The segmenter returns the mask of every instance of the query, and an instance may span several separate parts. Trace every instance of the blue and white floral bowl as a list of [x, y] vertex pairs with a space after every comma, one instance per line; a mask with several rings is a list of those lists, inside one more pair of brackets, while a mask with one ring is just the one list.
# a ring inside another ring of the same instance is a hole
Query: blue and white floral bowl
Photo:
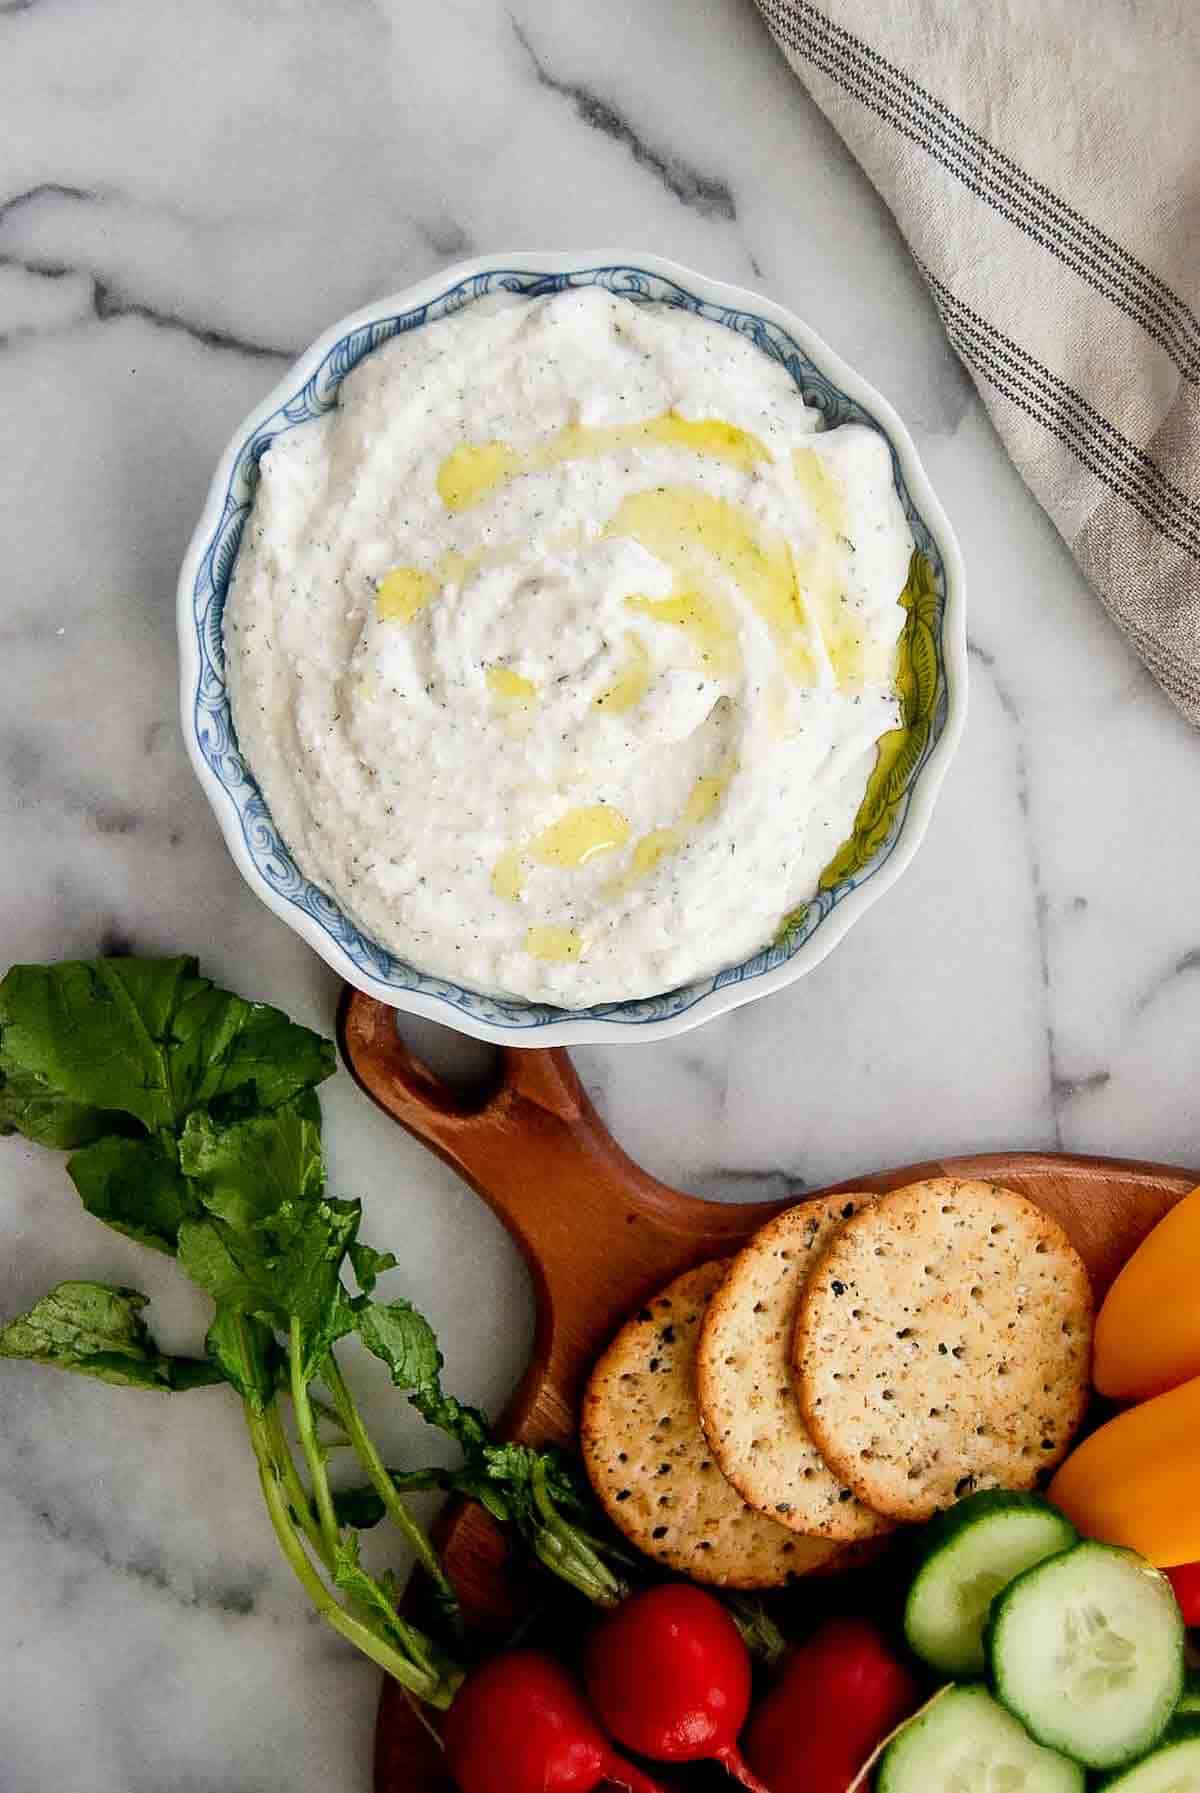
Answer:
[[[456, 266], [335, 324], [296, 364], [237, 432], [221, 460], [181, 570], [178, 593], [182, 723], [188, 750], [236, 864], [255, 892], [347, 981], [389, 1005], [434, 1019], [487, 1041], [520, 1046], [644, 1040], [679, 1032], [793, 981], [816, 965], [908, 865], [928, 825], [936, 795], [964, 723], [966, 692], [964, 581], [960, 552], [907, 432], [889, 404], [783, 307], [654, 256], [604, 253], [591, 256], [533, 253], [486, 257]], [[805, 399], [831, 426], [852, 420], [877, 429], [889, 442], [897, 488], [924, 563], [925, 715], [860, 852], [853, 852], [779, 938], [739, 965], [658, 996], [576, 1010], [485, 995], [424, 974], [363, 934], [293, 862], [238, 747], [226, 688], [222, 614], [242, 532], [255, 493], [260, 457], [279, 434], [330, 409], [344, 376], [367, 354], [394, 336], [455, 312], [499, 288], [531, 298], [582, 284], [598, 285], [637, 301], [675, 305], [737, 330], [787, 367]]]

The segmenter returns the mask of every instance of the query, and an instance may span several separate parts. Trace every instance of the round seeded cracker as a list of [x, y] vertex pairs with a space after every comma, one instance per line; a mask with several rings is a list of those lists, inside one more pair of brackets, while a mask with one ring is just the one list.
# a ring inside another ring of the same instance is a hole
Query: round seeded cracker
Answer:
[[760, 1230], [737, 1257], [710, 1304], [702, 1327], [697, 1358], [697, 1384], [701, 1422], [719, 1468], [748, 1503], [796, 1532], [850, 1541], [870, 1538], [892, 1528], [890, 1521], [873, 1512], [829, 1469], [804, 1422], [791, 1377], [791, 1345], [796, 1308], [808, 1273], [841, 1225], [875, 1197], [864, 1194], [841, 1195], [808, 1201], [779, 1215]]
[[801, 1295], [793, 1344], [793, 1373], [805, 1420], [824, 1457], [864, 1502], [898, 1520], [922, 1520], [975, 1488], [1029, 1489], [1063, 1457], [1088, 1405], [1092, 1292], [1085, 1266], [1056, 1222], [1024, 1197], [992, 1184], [946, 1178], [917, 1183], [891, 1193], [846, 1221], [811, 1274]]
[[622, 1328], [594, 1369], [582, 1403], [581, 1444], [588, 1475], [603, 1506], [622, 1533], [649, 1557], [697, 1581], [737, 1588], [766, 1588], [833, 1563], [842, 1551], [828, 1540], [802, 1537], [750, 1508], [718, 1470], [701, 1428], [695, 1390], [695, 1350], [706, 1306], [725, 1274], [727, 1262], [713, 1262], [678, 1277]]

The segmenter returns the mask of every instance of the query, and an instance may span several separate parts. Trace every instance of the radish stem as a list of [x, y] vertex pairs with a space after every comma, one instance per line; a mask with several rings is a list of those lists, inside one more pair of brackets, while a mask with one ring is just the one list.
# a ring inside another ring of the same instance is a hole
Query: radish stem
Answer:
[[662, 1785], [614, 1751], [605, 1764], [604, 1780], [618, 1787], [627, 1789], [627, 1793], [663, 1793]]
[[731, 1776], [751, 1793], [771, 1793], [765, 1784], [756, 1777], [735, 1745], [714, 1752], [713, 1759], [719, 1762]]
[[580, 1528], [565, 1522], [548, 1494], [545, 1463], [538, 1462], [531, 1476], [531, 1492], [541, 1523], [534, 1539], [535, 1552], [544, 1565], [576, 1588], [595, 1604], [610, 1608], [617, 1606], [628, 1596], [628, 1586], [614, 1575], [599, 1555], [592, 1542]]
[[861, 1766], [845, 1793], [857, 1793], [889, 1744], [917, 1720], [926, 1714], [950, 1689], [955, 1683], [948, 1682], [939, 1687], [919, 1708], [891, 1730], [879, 1743]]
[[338, 1418], [385, 1508], [400, 1530], [435, 1587], [443, 1610], [452, 1615], [457, 1614], [458, 1604], [454, 1589], [445, 1573], [428, 1537], [413, 1517], [394, 1485], [387, 1469], [367, 1431], [331, 1350], [322, 1372], [323, 1379], [333, 1399]]
[[340, 1539], [340, 1531], [334, 1510], [325, 1464], [324, 1452], [317, 1438], [316, 1424], [303, 1367], [303, 1333], [300, 1319], [292, 1315], [289, 1327], [289, 1350], [290, 1388], [300, 1444], [308, 1467], [326, 1556], [330, 1562], [336, 1560]]
[[[312, 1412], [307, 1400], [295, 1402], [296, 1388], [306, 1398], [306, 1389], [299, 1371], [299, 1323], [293, 1320], [291, 1332], [293, 1397], [303, 1445], [309, 1427], [307, 1459], [320, 1473], [315, 1483], [319, 1511], [323, 1486], [332, 1533], [314, 1523], [311, 1506], [295, 1466], [274, 1401], [261, 1408], [247, 1399], [243, 1404], [265, 1503], [281, 1550], [317, 1611], [331, 1626], [411, 1692], [435, 1706], [448, 1707], [462, 1675], [439, 1664], [427, 1639], [397, 1616], [377, 1583], [369, 1583], [388, 1628], [403, 1650], [343, 1608], [318, 1575], [304, 1547], [302, 1531], [331, 1574], [338, 1556], [338, 1533], [323, 1462], [312, 1431]], [[245, 1347], [244, 1329], [239, 1329], [239, 1342]]]
[[440, 1678], [431, 1668], [418, 1666], [361, 1621], [346, 1612], [322, 1582], [313, 1567], [291, 1517], [282, 1491], [280, 1471], [272, 1456], [265, 1424], [246, 1404], [248, 1428], [258, 1464], [262, 1493], [281, 1549], [317, 1612], [338, 1632], [405, 1687], [436, 1707], [448, 1708], [456, 1686], [446, 1677]]
[[273, 1461], [279, 1468], [281, 1486], [292, 1514], [312, 1549], [316, 1552], [326, 1570], [332, 1573], [333, 1563], [327, 1554], [325, 1540], [313, 1513], [312, 1502], [297, 1469], [283, 1426], [282, 1417], [276, 1404], [272, 1401], [262, 1416]]

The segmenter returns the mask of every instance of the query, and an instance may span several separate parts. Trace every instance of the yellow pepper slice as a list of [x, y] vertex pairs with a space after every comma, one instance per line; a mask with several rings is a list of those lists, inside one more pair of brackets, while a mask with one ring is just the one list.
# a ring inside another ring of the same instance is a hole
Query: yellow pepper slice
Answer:
[[1200, 1191], [1199, 1187], [1170, 1210], [1142, 1242], [1116, 1278], [1097, 1316], [1094, 1338], [1093, 1380], [1099, 1392], [1118, 1400], [1142, 1400], [1200, 1376]]
[[1200, 1381], [1198, 1377], [1118, 1415], [1083, 1441], [1062, 1464], [1048, 1488], [1048, 1497], [1087, 1536], [1136, 1550], [1160, 1568], [1200, 1560]]

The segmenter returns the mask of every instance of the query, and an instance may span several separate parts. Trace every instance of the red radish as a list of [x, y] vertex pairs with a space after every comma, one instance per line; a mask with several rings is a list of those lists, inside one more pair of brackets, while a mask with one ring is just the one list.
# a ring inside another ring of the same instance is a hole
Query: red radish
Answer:
[[768, 1780], [774, 1793], [847, 1793], [865, 1760], [884, 1737], [919, 1706], [922, 1693], [908, 1668], [877, 1627], [863, 1619], [842, 1617], [829, 1620], [786, 1660], [780, 1675], [753, 1715], [744, 1740], [745, 1755], [755, 1770]]
[[606, 1728], [620, 1743], [642, 1755], [668, 1763], [716, 1759], [752, 1793], [768, 1793], [747, 1766], [735, 1745], [749, 1708], [751, 1693], [751, 1661], [735, 1624], [721, 1603], [695, 1586], [668, 1583], [633, 1595], [595, 1628], [585, 1649], [585, 1679], [590, 1697]]
[[464, 1793], [589, 1793], [602, 1783], [612, 1783], [636, 1793], [663, 1793], [654, 1781], [612, 1750], [567, 1672], [549, 1656], [534, 1650], [513, 1650], [491, 1659], [467, 1676], [448, 1712], [443, 1731], [448, 1768]]
[[1200, 1626], [1200, 1561], [1167, 1568], [1164, 1572], [1172, 1586], [1186, 1626]]

